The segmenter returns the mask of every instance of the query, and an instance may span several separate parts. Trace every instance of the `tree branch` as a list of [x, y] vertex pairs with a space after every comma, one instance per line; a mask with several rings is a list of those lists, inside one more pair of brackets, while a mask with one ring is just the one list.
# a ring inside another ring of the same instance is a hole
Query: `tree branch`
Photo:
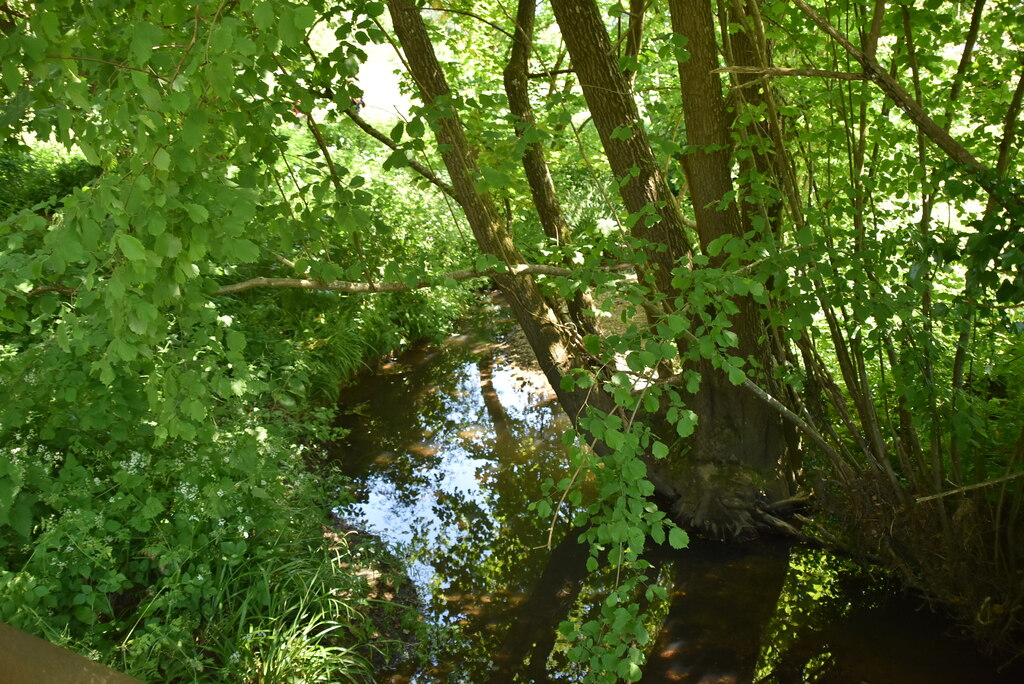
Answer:
[[43, 285], [35, 288], [26, 293], [26, 297], [34, 297], [49, 292], [55, 292], [67, 296], [72, 296], [76, 293], [77, 289], [61, 285]]
[[537, 72], [532, 72], [528, 73], [528, 78], [533, 79], [549, 79], [558, 75], [562, 75], [575, 73], [575, 68], [565, 68], [561, 69], [544, 70]]
[[1008, 196], [999, 186], [996, 172], [980, 163], [973, 154], [952, 137], [948, 132], [938, 125], [914, 99], [888, 72], [884, 70], [873, 56], [864, 54], [823, 17], [803, 0], [791, 1], [814, 23], [837, 42], [855, 59], [861, 64], [868, 78], [879, 86], [882, 90], [911, 120], [923, 133], [954, 161], [963, 167], [986, 192], [998, 203], [1008, 209], [1015, 210], [1020, 207], [1020, 200], [1014, 196]]
[[507, 30], [496, 23], [470, 11], [439, 7], [433, 7], [425, 8], [432, 11], [443, 12], [466, 16], [474, 19], [505, 35], [510, 39], [514, 38], [513, 33]]
[[[354, 106], [344, 110], [346, 114], [361, 130], [390, 148], [397, 151], [400, 146], [388, 136], [371, 125], [356, 112]], [[407, 165], [446, 194], [458, 201], [453, 187], [439, 178], [431, 170], [414, 160], [408, 158]]]
[[113, 61], [98, 58], [70, 55], [46, 55], [47, 59], [98, 63], [116, 67], [121, 69], [140, 72], [154, 78], [159, 81], [168, 82], [168, 79], [160, 76], [151, 70], [144, 69]]
[[1012, 474], [983, 482], [960, 487], [937, 494], [919, 497], [915, 497], [915, 503], [921, 503], [975, 490], [1014, 480], [1024, 476], [1024, 471]]
[[953, 105], [958, 99], [968, 70], [970, 66], [973, 53], [980, 27], [980, 22], [986, 0], [975, 0], [972, 16], [961, 57], [950, 92], [950, 106], [947, 112], [946, 123], [947, 129], [950, 124]]
[[[641, 47], [643, 34], [645, 13], [649, 2], [645, 0], [630, 0], [629, 9], [629, 22], [626, 37], [626, 44], [625, 55], [635, 60], [639, 55]], [[635, 75], [634, 71], [630, 69], [625, 72], [627, 81], [632, 85]]]
[[420, 280], [414, 284], [399, 282], [369, 282], [365, 283], [341, 281], [328, 282], [315, 279], [257, 277], [241, 282], [223, 286], [213, 293], [216, 296], [231, 294], [251, 289], [263, 287], [304, 289], [329, 291], [353, 294], [364, 294], [380, 292], [402, 292], [436, 286], [442, 281], [447, 280], [461, 281], [479, 277], [491, 277], [501, 275], [535, 275], [570, 276], [574, 274], [573, 269], [543, 264], [509, 264], [506, 269], [489, 268], [484, 270], [468, 269], [461, 269], [437, 276], [431, 280]]
[[876, 53], [878, 40], [880, 36], [885, 10], [886, 0], [875, 0], [870, 31], [864, 42], [864, 53], [871, 57], [875, 57]]
[[711, 73], [729, 73], [762, 75], [768, 77], [776, 77], [799, 76], [830, 78], [849, 81], [866, 80], [870, 77], [862, 73], [854, 73], [817, 69], [790, 68], [778, 67], [733, 66], [714, 69]]

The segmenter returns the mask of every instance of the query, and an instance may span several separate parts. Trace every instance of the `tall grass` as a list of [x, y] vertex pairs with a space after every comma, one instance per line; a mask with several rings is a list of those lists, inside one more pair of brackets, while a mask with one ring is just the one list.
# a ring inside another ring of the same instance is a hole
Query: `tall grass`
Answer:
[[[373, 669], [370, 660], [375, 649], [367, 623], [366, 602], [352, 597], [366, 595], [368, 590], [363, 579], [344, 566], [349, 553], [347, 547], [327, 549], [321, 540], [308, 540], [309, 544], [296, 546], [294, 558], [283, 554], [275, 562], [223, 568], [216, 580], [216, 610], [201, 638], [205, 648], [215, 655], [216, 666], [211, 673], [211, 681], [242, 681], [257, 684], [283, 682], [358, 682], [372, 680]], [[281, 539], [281, 549], [291, 547]]]

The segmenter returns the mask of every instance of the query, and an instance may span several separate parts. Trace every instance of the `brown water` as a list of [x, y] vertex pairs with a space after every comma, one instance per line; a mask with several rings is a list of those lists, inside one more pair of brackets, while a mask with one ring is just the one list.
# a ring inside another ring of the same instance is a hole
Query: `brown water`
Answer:
[[[589, 614], [601, 602], [607, 576], [586, 577], [586, 553], [564, 519], [556, 526], [551, 550], [545, 547], [550, 525], [529, 510], [545, 479], [565, 477], [568, 462], [560, 438], [569, 425], [536, 374], [520, 368], [504, 343], [509, 330], [495, 307], [487, 331], [454, 337], [440, 345], [413, 350], [386, 364], [343, 393], [341, 422], [353, 432], [332, 450], [335, 457], [358, 483], [358, 502], [339, 513], [387, 541], [408, 564], [431, 626], [428, 662], [397, 672], [380, 672], [379, 682], [506, 682], [581, 681], [584, 673], [565, 656], [569, 644], [555, 630], [562, 619]], [[810, 682], [882, 684], [1024, 682], [1024, 663], [1002, 673], [969, 643], [954, 639], [952, 625], [924, 609], [922, 600], [902, 595], [827, 553], [774, 541], [726, 546], [694, 540], [687, 550], [653, 549], [654, 576], [670, 592], [668, 601], [651, 607], [649, 625], [652, 645], [644, 682]]]

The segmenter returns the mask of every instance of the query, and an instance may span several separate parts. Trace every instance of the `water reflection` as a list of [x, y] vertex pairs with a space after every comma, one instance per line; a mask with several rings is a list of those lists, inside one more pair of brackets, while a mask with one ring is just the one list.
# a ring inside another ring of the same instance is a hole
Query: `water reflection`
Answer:
[[[458, 335], [440, 346], [406, 353], [342, 395], [343, 423], [353, 432], [333, 449], [333, 455], [359, 483], [358, 503], [339, 513], [391, 543], [410, 567], [433, 628], [432, 658], [415, 672], [380, 674], [380, 681], [454, 682], [581, 681], [584, 672], [565, 657], [569, 647], [555, 627], [568, 616], [583, 618], [597, 611], [613, 574], [586, 576], [586, 553], [564, 523], [558, 526], [553, 550], [546, 550], [548, 526], [527, 508], [540, 497], [543, 480], [569, 475], [561, 436], [569, 424], [556, 410], [549, 390], [533, 381], [534, 374], [516, 367], [501, 331], [489, 331], [486, 338]], [[944, 635], [949, 626], [861, 574], [828, 554], [775, 542], [725, 546], [697, 541], [687, 551], [653, 550], [650, 580], [669, 588], [667, 601], [648, 606], [649, 660], [643, 681], [787, 683], [809, 681], [843, 683], [985, 682], [1024, 681], [1021, 670], [996, 675], [993, 664], [964, 644]]]

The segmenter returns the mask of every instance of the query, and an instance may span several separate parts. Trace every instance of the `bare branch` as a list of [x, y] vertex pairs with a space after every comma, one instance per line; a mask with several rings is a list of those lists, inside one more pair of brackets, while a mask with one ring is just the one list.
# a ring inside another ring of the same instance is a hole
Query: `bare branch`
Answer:
[[575, 73], [575, 69], [571, 68], [566, 68], [564, 69], [559, 69], [545, 70], [537, 72], [529, 72], [528, 77], [532, 79], [550, 79], [558, 75], [570, 74]]
[[34, 297], [49, 292], [55, 292], [67, 296], [71, 296], [76, 293], [76, 289], [61, 285], [44, 285], [34, 288], [25, 294], [29, 297]]
[[47, 55], [47, 59], [100, 63], [126, 70], [135, 71], [143, 73], [160, 81], [168, 82], [168, 79], [160, 76], [151, 70], [144, 69], [113, 61], [97, 58], [69, 55]]
[[778, 67], [732, 66], [715, 69], [712, 73], [729, 73], [762, 75], [768, 77], [778, 77], [799, 76], [829, 78], [851, 81], [866, 80], [870, 77], [862, 73], [853, 73], [819, 69], [790, 68]]
[[513, 33], [509, 31], [497, 24], [479, 15], [469, 11], [438, 7], [430, 7], [427, 9], [434, 11], [451, 13], [470, 17], [486, 25], [510, 38], [514, 38]]
[[1024, 472], [1018, 472], [1013, 474], [975, 484], [960, 487], [937, 494], [919, 497], [915, 499], [915, 503], [921, 503], [949, 496], [979, 489], [1010, 481], [1024, 476]]
[[421, 280], [412, 285], [402, 282], [369, 282], [365, 283], [341, 281], [327, 282], [315, 279], [258, 277], [238, 283], [223, 286], [214, 293], [215, 296], [226, 295], [261, 287], [288, 288], [329, 291], [353, 294], [365, 294], [381, 292], [400, 292], [436, 286], [442, 281], [449, 280], [460, 281], [480, 277], [491, 277], [501, 275], [535, 275], [570, 276], [575, 273], [572, 269], [544, 264], [515, 264], [501, 270], [491, 268], [483, 270], [463, 269], [440, 275], [430, 280]]

